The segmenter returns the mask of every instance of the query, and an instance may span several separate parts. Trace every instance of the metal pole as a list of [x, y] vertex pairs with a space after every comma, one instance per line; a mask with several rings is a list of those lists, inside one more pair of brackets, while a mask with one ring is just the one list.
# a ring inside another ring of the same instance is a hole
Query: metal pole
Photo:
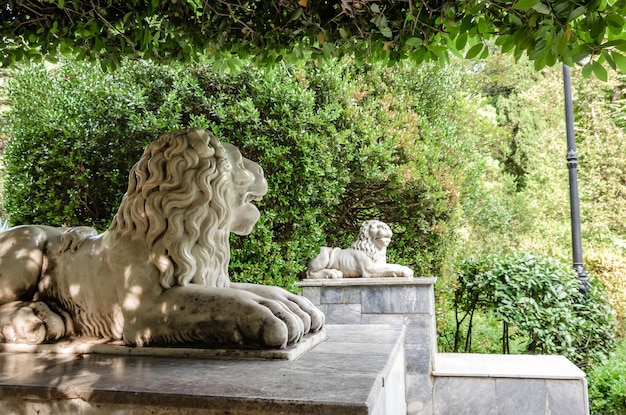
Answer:
[[580, 216], [577, 175], [577, 163], [578, 157], [576, 152], [575, 141], [573, 117], [573, 109], [571, 91], [570, 69], [567, 65], [563, 64], [563, 74], [566, 122], [567, 144], [567, 156], [566, 156], [569, 173], [570, 206], [571, 220], [573, 265], [581, 284], [580, 290], [587, 296], [589, 288], [587, 274], [583, 264], [581, 235]]

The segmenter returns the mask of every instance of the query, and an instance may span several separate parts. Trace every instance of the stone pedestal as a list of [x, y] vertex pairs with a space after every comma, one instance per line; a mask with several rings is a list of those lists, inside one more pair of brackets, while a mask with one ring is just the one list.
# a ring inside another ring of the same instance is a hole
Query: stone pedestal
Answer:
[[585, 374], [563, 356], [493, 355], [465, 354], [437, 354], [434, 303], [434, 278], [403, 279], [399, 278], [375, 279], [354, 278], [333, 280], [305, 280], [300, 282], [304, 295], [315, 303], [326, 315], [327, 321], [333, 324], [355, 324], [385, 323], [406, 326], [405, 348], [406, 352], [406, 398], [408, 415], [519, 415], [588, 415], [589, 411]]
[[519, 415], [588, 415], [589, 411], [585, 373], [563, 356], [553, 355], [516, 355], [456, 354], [446, 353], [437, 355], [434, 377], [433, 399], [434, 403], [433, 415]]
[[52, 353], [0, 353], [0, 414], [80, 415], [194, 415], [302, 415], [404, 415], [406, 411], [404, 392], [404, 329], [385, 325], [328, 325], [326, 329], [327, 339], [296, 360], [278, 360], [257, 358], [219, 357], [200, 359], [131, 355], [127, 356], [98, 354], [77, 355]]
[[435, 278], [347, 278], [343, 279], [307, 279], [297, 283], [302, 289], [302, 294], [320, 308], [326, 315], [326, 321], [330, 324], [391, 324], [406, 327], [405, 345], [406, 361], [406, 394], [408, 414], [419, 414], [432, 407], [432, 379], [431, 374], [436, 352], [436, 334], [434, 300], [434, 288]]

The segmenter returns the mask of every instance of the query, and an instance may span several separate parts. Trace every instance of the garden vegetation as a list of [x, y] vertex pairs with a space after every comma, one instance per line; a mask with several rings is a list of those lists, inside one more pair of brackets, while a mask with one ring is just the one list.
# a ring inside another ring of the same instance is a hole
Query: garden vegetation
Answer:
[[[6, 91], [11, 108], [5, 119], [5, 135], [11, 138], [5, 152], [4, 217], [13, 224], [88, 225], [105, 230], [126, 188], [128, 171], [147, 143], [167, 131], [192, 125], [209, 129], [264, 167], [269, 184], [269, 193], [260, 204], [261, 219], [250, 237], [232, 237], [232, 279], [239, 281], [276, 284], [291, 289], [321, 245], [349, 247], [362, 221], [376, 218], [389, 223], [395, 233], [387, 259], [413, 267], [418, 275], [439, 277], [436, 296], [440, 349], [446, 351], [564, 354], [586, 370], [610, 370], [619, 365], [600, 366], [612, 358], [615, 341], [625, 334], [626, 218], [626, 138], [624, 134], [624, 79], [614, 75], [605, 83], [583, 79], [579, 70], [573, 70], [585, 260], [591, 277], [591, 293], [583, 297], [570, 264], [569, 208], [561, 74], [553, 68], [537, 72], [531, 63], [496, 55], [479, 63], [452, 62], [449, 66], [403, 63], [390, 67], [380, 63], [357, 64], [348, 58], [317, 64], [282, 64], [261, 68], [246, 62], [230, 74], [216, 70], [210, 63], [161, 65], [139, 60], [127, 60], [115, 71], [102, 71], [99, 66], [67, 61], [53, 67], [35, 65], [14, 70]], [[590, 389], [591, 396], [620, 413], [619, 400], [610, 396], [611, 376], [598, 372]]]

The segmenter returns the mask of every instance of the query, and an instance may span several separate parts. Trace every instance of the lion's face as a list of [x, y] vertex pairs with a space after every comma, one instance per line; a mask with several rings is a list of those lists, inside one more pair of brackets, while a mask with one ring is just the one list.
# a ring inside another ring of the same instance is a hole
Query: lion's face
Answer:
[[391, 242], [392, 232], [388, 225], [383, 222], [377, 221], [372, 221], [369, 225], [368, 234], [370, 239], [375, 246], [379, 249], [386, 249]]
[[262, 199], [267, 192], [268, 188], [267, 183], [264, 177], [262, 168], [256, 163], [242, 156], [238, 149], [234, 146], [228, 143], [222, 143], [227, 155], [232, 168], [230, 178], [232, 186], [232, 190], [230, 193], [230, 205], [233, 210], [230, 225], [230, 231], [238, 235], [247, 235], [251, 233], [253, 227], [260, 217], [259, 209], [251, 203]]

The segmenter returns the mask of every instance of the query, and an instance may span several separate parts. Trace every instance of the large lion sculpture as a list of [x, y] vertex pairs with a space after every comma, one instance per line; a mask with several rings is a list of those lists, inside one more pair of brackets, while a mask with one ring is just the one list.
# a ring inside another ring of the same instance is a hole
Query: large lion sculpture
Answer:
[[386, 277], [405, 277], [412, 278], [414, 274], [410, 268], [397, 264], [387, 264], [386, 255], [387, 248], [391, 241], [392, 231], [386, 223], [376, 220], [369, 220], [362, 223], [357, 239], [348, 249], [321, 247], [320, 252], [316, 257], [309, 261], [306, 274], [307, 278], [314, 279], [363, 277], [367, 278]]
[[42, 226], [19, 226], [0, 233], [0, 342], [51, 343], [62, 338], [91, 337], [123, 341], [129, 345], [199, 345], [223, 347], [281, 348], [299, 341], [306, 333], [318, 331], [324, 325], [324, 316], [310, 301], [278, 287], [231, 283], [227, 274], [230, 257], [229, 234], [248, 235], [259, 218], [259, 211], [252, 203], [266, 195], [267, 186], [262, 169], [255, 163], [243, 157], [234, 145], [221, 143], [210, 133], [199, 128], [166, 134], [148, 146], [140, 160], [131, 169], [128, 189], [108, 230], [101, 235], [89, 227], [61, 228]]

